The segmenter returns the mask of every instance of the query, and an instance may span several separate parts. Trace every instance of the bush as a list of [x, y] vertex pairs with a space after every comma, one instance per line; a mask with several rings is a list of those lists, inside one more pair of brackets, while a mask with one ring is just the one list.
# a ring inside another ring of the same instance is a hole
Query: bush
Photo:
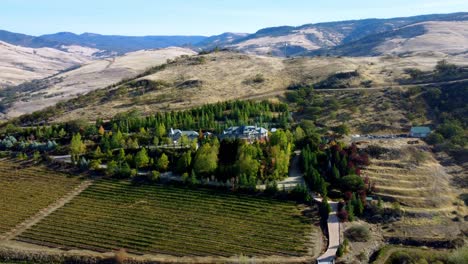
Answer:
[[408, 253], [404, 252], [397, 252], [391, 255], [390, 262], [392, 264], [407, 264], [414, 263], [413, 260], [413, 259]]
[[365, 242], [369, 240], [370, 238], [370, 233], [369, 229], [365, 226], [361, 225], [357, 225], [351, 227], [345, 231], [345, 237], [350, 240], [356, 242]]
[[339, 257], [343, 256], [344, 252], [344, 247], [341, 243], [338, 248], [336, 253], [337, 257]]
[[274, 195], [279, 191], [278, 186], [276, 181], [271, 181], [273, 182], [267, 182], [266, 185], [264, 193], [270, 195]]
[[465, 247], [453, 252], [448, 258], [448, 263], [451, 264], [467, 263], [468, 261], [468, 247]]
[[299, 202], [309, 202], [311, 201], [311, 197], [306, 186], [302, 184], [297, 184], [293, 190], [291, 190], [290, 194], [292, 198], [293, 199]]
[[161, 173], [159, 171], [153, 170], [154, 171], [150, 171], [152, 172], [148, 174], [148, 180], [152, 182], [156, 182], [160, 180]]

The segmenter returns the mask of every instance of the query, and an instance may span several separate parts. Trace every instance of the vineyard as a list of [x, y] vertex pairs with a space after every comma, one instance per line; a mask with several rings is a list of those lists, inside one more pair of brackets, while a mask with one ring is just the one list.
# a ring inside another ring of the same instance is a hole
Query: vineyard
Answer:
[[80, 179], [68, 177], [66, 175], [55, 172], [39, 166], [31, 166], [28, 164], [5, 159], [1, 159], [0, 164], [0, 236], [4, 233], [10, 230], [20, 223], [38, 212], [69, 192], [80, 183]]
[[68, 249], [85, 249], [103, 252], [124, 248], [130, 253], [141, 254], [164, 254], [176, 256], [232, 256], [237, 255], [260, 256], [310, 256], [314, 250], [314, 236], [320, 232], [319, 227], [314, 226], [317, 220], [304, 215], [302, 208], [294, 203], [269, 198], [235, 194], [206, 189], [191, 189], [173, 186], [151, 185], [134, 185], [126, 181], [103, 181], [97, 182], [67, 204], [18, 237], [17, 240], [37, 244]]

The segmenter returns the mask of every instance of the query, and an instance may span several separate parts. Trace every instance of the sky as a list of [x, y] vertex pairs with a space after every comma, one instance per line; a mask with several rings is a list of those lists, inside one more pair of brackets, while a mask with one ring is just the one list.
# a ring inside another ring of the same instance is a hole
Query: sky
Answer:
[[262, 28], [275, 26], [288, 25], [295, 26], [311, 23], [370, 18], [386, 18], [438, 13], [464, 12], [468, 11], [468, 0], [462, 0], [302, 0], [146, 0], [82, 0], [78, 1], [70, 0], [0, 0], [0, 29], [32, 35], [40, 35], [66, 31], [76, 33], [90, 32], [104, 34], [142, 36], [147, 35], [214, 35], [226, 32], [237, 32], [252, 33]]

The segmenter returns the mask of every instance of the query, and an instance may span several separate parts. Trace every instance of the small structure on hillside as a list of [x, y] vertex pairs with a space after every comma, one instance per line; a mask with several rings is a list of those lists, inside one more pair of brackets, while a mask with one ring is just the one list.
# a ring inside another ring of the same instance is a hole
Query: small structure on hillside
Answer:
[[174, 143], [179, 143], [180, 139], [184, 136], [188, 136], [187, 137], [191, 142], [199, 137], [199, 133], [195, 131], [184, 131], [177, 129], [173, 129], [171, 128], [168, 136], [171, 138]]
[[428, 136], [431, 132], [431, 130], [429, 127], [421, 126], [416, 126], [418, 127], [413, 127], [411, 128], [409, 136], [412, 137], [420, 138], [424, 138]]
[[222, 135], [220, 135], [221, 140], [222, 139], [229, 138], [235, 139], [246, 140], [250, 142], [258, 140], [264, 140], [268, 139], [268, 130], [262, 127], [252, 126], [233, 126], [223, 131]]

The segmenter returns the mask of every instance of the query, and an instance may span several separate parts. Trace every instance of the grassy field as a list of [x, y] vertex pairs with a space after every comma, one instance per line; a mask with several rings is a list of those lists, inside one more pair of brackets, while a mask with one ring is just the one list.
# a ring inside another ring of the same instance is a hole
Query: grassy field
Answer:
[[321, 230], [311, 224], [318, 219], [312, 219], [302, 214], [303, 209], [293, 203], [265, 198], [233, 194], [217, 191], [200, 189], [196, 190], [172, 186], [150, 185], [137, 186], [125, 181], [100, 181], [90, 187], [69, 203], [49, 216], [16, 239], [21, 241], [56, 247], [67, 248], [86, 249], [103, 252], [124, 248], [130, 253], [143, 254], [164, 254], [178, 256], [232, 256], [242, 254], [252, 256], [309, 256], [314, 246], [312, 236]]
[[459, 264], [466, 263], [468, 255], [468, 247], [461, 248], [457, 250], [440, 250], [424, 248], [409, 247], [397, 246], [384, 246], [379, 252], [376, 258], [372, 263], [377, 264], [381, 264], [404, 263], [405, 260], [407, 264], [408, 263], [438, 263]]
[[43, 167], [36, 166], [5, 159], [1, 159], [0, 164], [0, 236], [4, 233], [10, 230], [18, 224], [35, 214], [69, 192], [81, 182], [77, 177], [72, 178], [60, 173], [54, 172]]
[[384, 156], [371, 158], [371, 164], [363, 172], [376, 186], [378, 195], [384, 200], [387, 207], [392, 207], [391, 203], [396, 202], [400, 204], [403, 216], [399, 221], [383, 225], [384, 236], [420, 240], [448, 240], [456, 238], [462, 228], [454, 218], [458, 216], [459, 218], [465, 216], [465, 208], [456, 205], [462, 201], [457, 200], [458, 190], [450, 184], [450, 176], [433, 156], [424, 142], [420, 141], [418, 145], [408, 145], [407, 141], [412, 139], [399, 139], [397, 140], [379, 140], [373, 144], [378, 144], [386, 149]]

